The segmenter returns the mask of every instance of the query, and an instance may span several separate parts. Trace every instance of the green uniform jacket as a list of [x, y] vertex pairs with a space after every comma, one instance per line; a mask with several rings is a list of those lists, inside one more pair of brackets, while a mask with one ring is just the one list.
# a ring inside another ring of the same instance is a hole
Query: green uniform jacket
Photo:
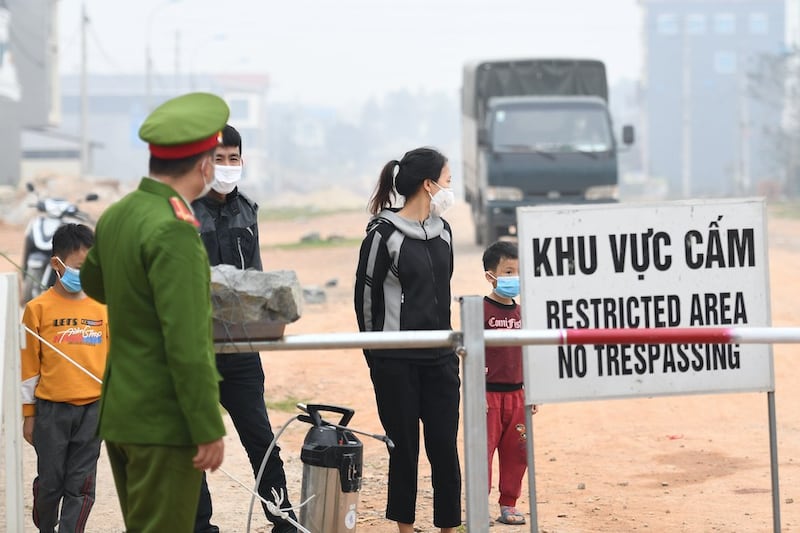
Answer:
[[215, 365], [211, 326], [210, 269], [205, 249], [194, 224], [178, 218], [170, 203], [171, 196], [178, 198], [189, 214], [189, 208], [177, 192], [164, 183], [145, 177], [136, 190], [108, 208], [98, 221], [95, 241], [81, 269], [81, 284], [88, 296], [108, 305], [110, 348], [102, 389], [99, 434], [104, 440], [127, 444], [190, 445], [212, 442], [225, 434], [219, 403], [219, 376]]

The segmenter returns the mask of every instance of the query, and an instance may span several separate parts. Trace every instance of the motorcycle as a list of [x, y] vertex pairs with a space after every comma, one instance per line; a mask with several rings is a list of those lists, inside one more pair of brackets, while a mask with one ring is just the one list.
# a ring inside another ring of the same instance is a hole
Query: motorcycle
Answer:
[[35, 208], [39, 214], [29, 222], [25, 232], [25, 240], [23, 258], [23, 280], [21, 297], [23, 305], [40, 294], [55, 283], [56, 275], [49, 261], [52, 255], [52, 236], [61, 225], [68, 223], [80, 223], [94, 226], [94, 220], [86, 213], [80, 210], [78, 204], [85, 201], [89, 202], [98, 200], [98, 195], [94, 193], [88, 193], [85, 197], [74, 202], [60, 198], [41, 198], [32, 183], [26, 183], [26, 190], [36, 195], [36, 203], [29, 206]]

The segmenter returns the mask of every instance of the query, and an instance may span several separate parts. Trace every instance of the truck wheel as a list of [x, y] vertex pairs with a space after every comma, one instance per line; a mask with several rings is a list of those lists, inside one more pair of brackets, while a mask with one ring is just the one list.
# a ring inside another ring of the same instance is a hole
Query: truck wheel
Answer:
[[475, 240], [477, 245], [485, 247], [498, 240], [500, 233], [496, 227], [485, 220], [476, 221], [475, 230]]
[[482, 246], [487, 246], [493, 243], [499, 239], [500, 233], [495, 226], [487, 223], [481, 226], [481, 232]]
[[478, 246], [486, 247], [491, 241], [486, 240], [489, 238], [487, 231], [489, 225], [488, 218], [484, 212], [478, 211], [473, 211], [473, 217], [475, 233], [475, 241]]
[[475, 244], [479, 246], [483, 246], [484, 244], [482, 225], [477, 222], [479, 221], [476, 221], [474, 225], [475, 233]]

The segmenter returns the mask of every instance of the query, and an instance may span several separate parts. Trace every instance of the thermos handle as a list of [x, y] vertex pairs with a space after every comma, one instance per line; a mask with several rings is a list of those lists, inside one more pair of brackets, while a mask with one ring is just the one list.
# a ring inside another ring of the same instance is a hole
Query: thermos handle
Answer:
[[321, 420], [319, 421], [320, 423], [315, 423], [311, 416], [307, 415], [298, 415], [297, 419], [302, 422], [304, 422], [310, 424], [314, 426], [319, 427], [321, 426]]
[[299, 419], [302, 421], [310, 422], [317, 426], [322, 426], [324, 422], [320, 414], [320, 411], [337, 413], [343, 415], [337, 425], [346, 426], [354, 415], [354, 410], [350, 408], [323, 404], [298, 404], [299, 408], [307, 413], [311, 420], [306, 420], [304, 416], [300, 415]]

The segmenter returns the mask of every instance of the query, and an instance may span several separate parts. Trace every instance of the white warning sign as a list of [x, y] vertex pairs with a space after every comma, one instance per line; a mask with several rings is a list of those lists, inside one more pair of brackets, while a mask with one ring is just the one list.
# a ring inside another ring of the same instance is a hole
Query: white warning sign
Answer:
[[[570, 205], [519, 208], [517, 212], [519, 241], [523, 325], [526, 329], [597, 328], [653, 328], [770, 326], [768, 268], [764, 201], [759, 199], [670, 202], [654, 204]], [[538, 403], [677, 394], [774, 390], [771, 345], [699, 344], [609, 344], [524, 347], [526, 403]]]

